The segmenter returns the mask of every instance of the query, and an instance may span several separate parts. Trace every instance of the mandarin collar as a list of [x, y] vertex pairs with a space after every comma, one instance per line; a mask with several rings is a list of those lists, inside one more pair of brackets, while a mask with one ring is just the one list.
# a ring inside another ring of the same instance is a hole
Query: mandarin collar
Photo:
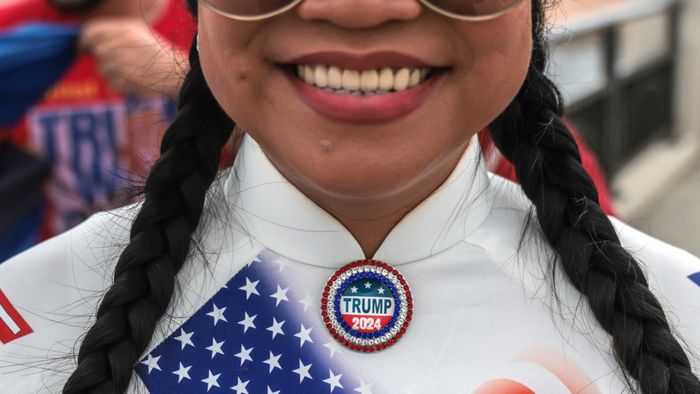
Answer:
[[[350, 232], [336, 219], [308, 198], [287, 180], [272, 164], [252, 137], [246, 135], [238, 153], [234, 167], [226, 182], [225, 191], [232, 207], [234, 222], [252, 238], [271, 251], [292, 260], [321, 267], [338, 268], [350, 262], [365, 259], [362, 249]], [[372, 258], [394, 266], [423, 260], [439, 253], [461, 242], [480, 225], [490, 212], [492, 202], [484, 194], [489, 182], [488, 175], [483, 162], [477, 138], [473, 138], [469, 146], [447, 180], [435, 191], [402, 219], [389, 234]]]

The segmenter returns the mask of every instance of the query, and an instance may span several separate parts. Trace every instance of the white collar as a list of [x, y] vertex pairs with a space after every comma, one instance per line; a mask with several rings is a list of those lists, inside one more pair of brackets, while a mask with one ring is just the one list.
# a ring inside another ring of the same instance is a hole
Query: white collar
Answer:
[[[322, 267], [337, 268], [353, 261], [365, 258], [362, 249], [350, 232], [337, 220], [299, 191], [272, 165], [256, 142], [251, 137], [246, 136], [238, 153], [234, 168], [226, 184], [227, 196], [233, 208], [234, 219], [243, 230], [269, 250], [293, 260]], [[389, 234], [373, 257], [390, 265], [399, 265], [421, 260], [441, 252], [462, 241], [480, 225], [489, 213], [491, 206], [491, 199], [484, 195], [489, 181], [477, 141], [475, 137], [448, 179], [432, 194], [402, 219]]]

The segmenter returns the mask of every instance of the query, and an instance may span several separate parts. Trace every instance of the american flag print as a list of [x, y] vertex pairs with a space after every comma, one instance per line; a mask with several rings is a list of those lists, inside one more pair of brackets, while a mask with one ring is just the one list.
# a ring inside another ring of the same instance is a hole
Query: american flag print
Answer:
[[343, 354], [350, 351], [341, 347], [328, 333], [322, 323], [315, 295], [310, 295], [303, 289], [297, 289], [285, 275], [285, 265], [290, 263], [270, 253], [264, 252], [241, 270], [188, 320], [141, 360], [135, 370], [151, 394], [170, 393], [223, 393], [250, 394], [315, 393], [378, 393], [379, 386], [355, 374], [343, 361]]

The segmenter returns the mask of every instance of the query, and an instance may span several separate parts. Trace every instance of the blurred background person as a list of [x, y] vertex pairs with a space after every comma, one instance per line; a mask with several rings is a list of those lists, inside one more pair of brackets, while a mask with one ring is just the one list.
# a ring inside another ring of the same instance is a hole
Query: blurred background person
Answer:
[[160, 137], [175, 112], [174, 98], [178, 90], [186, 60], [185, 54], [195, 26], [178, 0], [6, 0], [0, 3], [0, 33], [33, 23], [47, 23], [80, 27], [78, 43], [81, 52], [65, 73], [21, 119], [11, 126], [0, 127], [0, 145], [12, 148], [13, 156], [5, 155], [5, 161], [13, 162], [30, 156], [43, 160], [51, 175], [34, 162], [38, 170], [17, 176], [30, 176], [28, 183], [36, 185], [42, 175], [48, 175], [40, 205], [26, 207], [17, 213], [18, 200], [27, 199], [28, 195], [15, 195], [6, 189], [0, 200], [15, 199], [15, 203], [4, 207], [7, 213], [2, 217], [15, 219], [10, 223], [0, 220], [0, 262], [37, 242], [63, 231], [79, 223], [96, 211], [122, 205], [128, 202], [131, 182], [138, 181], [157, 157]]

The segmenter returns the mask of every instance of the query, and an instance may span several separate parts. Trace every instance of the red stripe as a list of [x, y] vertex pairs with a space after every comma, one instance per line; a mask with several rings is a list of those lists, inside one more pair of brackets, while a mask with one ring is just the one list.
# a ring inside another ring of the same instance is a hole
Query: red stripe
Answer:
[[0, 342], [6, 344], [34, 332], [28, 324], [21, 316], [10, 302], [1, 289], [0, 292]]

